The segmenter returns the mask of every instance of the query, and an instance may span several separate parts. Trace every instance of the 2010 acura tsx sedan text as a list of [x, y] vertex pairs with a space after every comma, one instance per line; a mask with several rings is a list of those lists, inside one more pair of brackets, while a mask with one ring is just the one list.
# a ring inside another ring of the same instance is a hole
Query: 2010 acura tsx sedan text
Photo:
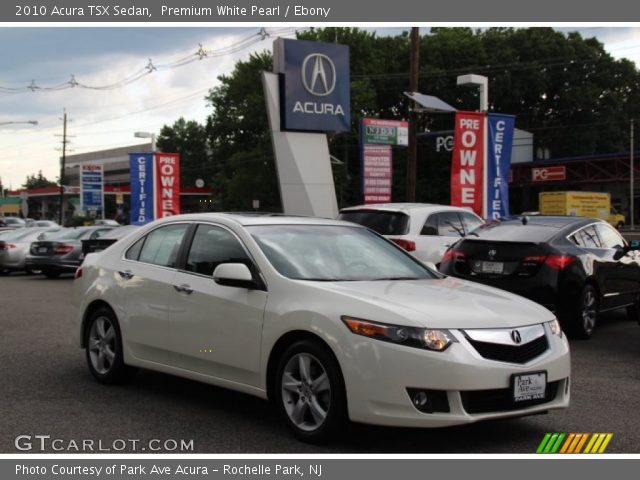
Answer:
[[292, 431], [304, 441], [322, 441], [336, 434], [349, 420], [370, 424], [418, 427], [441, 427], [489, 419], [528, 415], [569, 406], [570, 359], [567, 341], [552, 313], [527, 299], [490, 287], [440, 275], [379, 235], [359, 225], [338, 221], [298, 217], [228, 214], [177, 215], [153, 222], [99, 253], [87, 256], [74, 281], [73, 302], [79, 342], [85, 350], [89, 369], [99, 382], [114, 383], [124, 380], [133, 367], [153, 369], [271, 399]]

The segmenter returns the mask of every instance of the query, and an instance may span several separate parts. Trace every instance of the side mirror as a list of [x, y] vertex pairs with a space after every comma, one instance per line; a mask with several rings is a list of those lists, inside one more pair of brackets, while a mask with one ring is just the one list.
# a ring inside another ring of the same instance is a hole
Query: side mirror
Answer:
[[613, 260], [618, 260], [631, 251], [636, 251], [640, 250], [640, 240], [632, 240], [628, 246], [622, 247], [616, 247], [616, 251], [613, 256]]
[[234, 287], [250, 289], [255, 289], [258, 287], [249, 269], [245, 264], [239, 263], [225, 263], [217, 266], [213, 273], [213, 278], [216, 283], [220, 285]]

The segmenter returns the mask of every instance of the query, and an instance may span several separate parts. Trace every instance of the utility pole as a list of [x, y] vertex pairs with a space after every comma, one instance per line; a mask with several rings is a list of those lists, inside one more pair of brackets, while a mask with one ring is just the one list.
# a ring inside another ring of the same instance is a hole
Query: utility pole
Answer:
[[[416, 202], [416, 197], [417, 156], [417, 121], [418, 117], [416, 109], [416, 103], [410, 100], [409, 111], [409, 122], [408, 155], [406, 185], [406, 202]], [[410, 92], [417, 92], [419, 80], [419, 62], [420, 36], [418, 27], [412, 27], [410, 37], [410, 83], [409, 88]]]
[[635, 201], [634, 190], [634, 121], [632, 118], [630, 121], [630, 226], [633, 231], [634, 228], [634, 205]]
[[66, 162], [67, 131], [67, 116], [65, 108], [63, 117], [62, 154], [60, 168], [60, 179], [59, 202], [59, 224], [64, 227], [64, 177]]

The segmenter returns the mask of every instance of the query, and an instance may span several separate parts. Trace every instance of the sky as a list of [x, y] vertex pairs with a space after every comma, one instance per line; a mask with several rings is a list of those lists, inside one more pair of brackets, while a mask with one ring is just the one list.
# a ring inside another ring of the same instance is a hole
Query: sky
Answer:
[[[251, 52], [269, 50], [276, 36], [294, 37], [294, 26], [266, 27], [269, 37], [263, 38], [258, 27], [0, 27], [0, 169], [0, 177], [5, 187], [20, 188], [28, 175], [41, 171], [49, 180], [55, 180], [59, 173], [63, 111], [68, 115], [69, 155], [149, 142], [133, 136], [136, 131], [159, 133], [163, 125], [172, 124], [180, 117], [202, 123], [211, 112], [204, 99], [209, 89], [218, 85], [217, 76], [231, 72], [237, 61], [248, 57]], [[556, 28], [562, 31], [579, 31], [585, 37], [597, 37], [614, 58], [628, 58], [640, 66], [640, 27], [580, 27]], [[394, 35], [405, 29], [381, 26], [373, 29], [380, 35]], [[195, 58], [200, 46], [211, 55], [177, 67], [181, 60]], [[92, 89], [76, 87], [57, 90], [51, 87], [66, 86], [75, 81]], [[36, 120], [38, 125], [5, 123]], [[131, 79], [140, 73], [140, 78], [123, 86], [124, 80]], [[32, 91], [30, 85], [41, 87]]]

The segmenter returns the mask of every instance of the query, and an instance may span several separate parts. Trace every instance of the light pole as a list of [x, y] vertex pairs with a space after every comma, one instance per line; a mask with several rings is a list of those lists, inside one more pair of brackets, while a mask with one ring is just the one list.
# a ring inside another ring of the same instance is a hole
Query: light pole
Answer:
[[134, 133], [134, 137], [139, 138], [150, 138], [151, 140], [151, 144], [152, 152], [156, 152], [156, 134], [151, 132], [145, 132], [139, 131]]
[[488, 96], [488, 78], [484, 76], [475, 74], [469, 74], [465, 75], [461, 75], [457, 77], [457, 86], [478, 86], [480, 95], [480, 112], [487, 112], [489, 107]]

